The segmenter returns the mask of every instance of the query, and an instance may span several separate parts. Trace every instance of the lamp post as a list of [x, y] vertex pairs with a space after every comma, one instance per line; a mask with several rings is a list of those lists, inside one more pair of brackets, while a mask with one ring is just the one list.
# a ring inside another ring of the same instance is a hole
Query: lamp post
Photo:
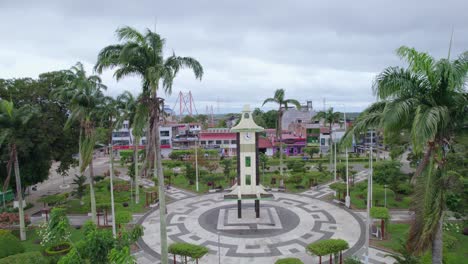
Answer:
[[195, 143], [195, 162], [196, 178], [196, 191], [199, 192], [199, 179], [198, 162], [198, 146], [199, 136], [198, 134]]
[[337, 145], [336, 147], [336, 142], [335, 139], [333, 143], [334, 147], [334, 181], [337, 181], [337, 166], [336, 155], [336, 151]]
[[372, 161], [373, 157], [373, 145], [372, 147], [373, 141], [373, 130], [371, 130], [370, 141], [370, 164], [368, 177], [367, 196], [367, 206], [366, 227], [366, 239], [365, 243], [366, 247], [365, 264], [369, 264], [369, 234], [371, 223], [370, 213], [370, 209], [372, 204], [372, 181], [373, 167], [372, 169], [373, 163]]
[[115, 214], [114, 201], [113, 182], [113, 149], [112, 144], [109, 144], [109, 148], [110, 150], [109, 154], [110, 158], [109, 166], [110, 172], [110, 183], [111, 201], [111, 205], [112, 223], [112, 229], [114, 239], [116, 236], [116, 231]]

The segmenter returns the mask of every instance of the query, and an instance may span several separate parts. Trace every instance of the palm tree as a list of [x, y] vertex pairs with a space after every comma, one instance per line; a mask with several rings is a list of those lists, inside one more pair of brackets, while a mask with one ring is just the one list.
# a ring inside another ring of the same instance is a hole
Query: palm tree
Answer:
[[288, 109], [288, 104], [294, 105], [298, 110], [301, 108], [300, 104], [297, 100], [293, 99], [285, 99], [284, 96], [285, 92], [284, 89], [277, 89], [274, 94], [274, 97], [265, 99], [262, 106], [268, 103], [272, 102], [278, 104], [278, 119], [277, 124], [276, 135], [280, 143], [280, 174], [281, 178], [280, 183], [280, 187], [284, 187], [283, 162], [283, 153], [282, 130], [282, 119], [284, 111]]
[[142, 114], [137, 112], [138, 101], [135, 98], [130, 92], [126, 91], [117, 97], [117, 101], [121, 112], [120, 120], [128, 120], [129, 124], [129, 128], [131, 128], [133, 139], [133, 146], [135, 178], [135, 203], [138, 204], [139, 202], [139, 189], [138, 184], [139, 180], [138, 163], [139, 158], [138, 155], [138, 147], [140, 139], [143, 135], [143, 131], [147, 124], [146, 111]]
[[158, 176], [159, 188], [161, 242], [161, 259], [162, 263], [167, 263], [167, 242], [166, 221], [165, 210], [166, 212], [164, 178], [161, 159], [159, 122], [162, 117], [164, 100], [158, 96], [160, 86], [169, 95], [172, 91], [172, 87], [173, 81], [180, 69], [185, 68], [189, 68], [193, 70], [196, 78], [201, 79], [203, 73], [203, 69], [200, 63], [196, 60], [190, 57], [180, 57], [173, 54], [165, 59], [163, 52], [165, 41], [160, 35], [148, 29], [144, 34], [131, 27], [123, 27], [116, 30], [118, 38], [123, 43], [107, 46], [99, 54], [95, 70], [100, 73], [105, 69], [111, 69], [115, 68], [114, 77], [118, 80], [128, 76], [139, 76], [142, 80], [142, 95], [139, 101], [138, 112], [148, 112], [148, 148], [153, 156], [153, 161], [147, 154], [146, 159], [150, 159], [155, 165], [155, 177]]
[[373, 88], [374, 93], [381, 100], [367, 108], [356, 121], [349, 134], [356, 134], [364, 131], [368, 128], [383, 128], [385, 136], [392, 136], [407, 130], [411, 136], [411, 143], [416, 153], [423, 153], [422, 159], [417, 168], [413, 178], [416, 183], [413, 204], [416, 216], [411, 228], [408, 242], [408, 246], [414, 253], [421, 253], [432, 247], [432, 263], [442, 263], [442, 228], [444, 212], [446, 208], [446, 192], [451, 184], [452, 174], [447, 171], [447, 154], [450, 150], [456, 131], [463, 128], [463, 123], [468, 111], [468, 95], [466, 91], [466, 79], [468, 71], [468, 51], [455, 60], [445, 59], [436, 60], [427, 53], [419, 52], [412, 48], [401, 46], [396, 53], [409, 64], [407, 68], [395, 67], [389, 67], [377, 76]]
[[17, 194], [19, 205], [20, 235], [21, 240], [26, 240], [25, 220], [24, 216], [22, 188], [21, 183], [20, 171], [18, 159], [17, 142], [15, 135], [22, 130], [27, 129], [27, 124], [36, 113], [35, 109], [29, 106], [24, 106], [19, 108], [15, 108], [13, 102], [0, 99], [0, 127], [2, 128], [0, 131], [0, 146], [4, 144], [9, 146], [10, 157], [7, 166], [7, 177], [3, 191], [5, 191], [10, 179], [12, 164], [14, 168]]
[[325, 125], [328, 124], [329, 128], [329, 134], [330, 132], [329, 141], [330, 161], [330, 163], [329, 170], [332, 171], [333, 147], [332, 131], [332, 127], [334, 124], [339, 122], [341, 117], [341, 113], [339, 112], [334, 112], [334, 110], [331, 106], [328, 110], [324, 111], [319, 111], [314, 117], [315, 120], [324, 120]]
[[99, 115], [100, 109], [104, 101], [104, 96], [101, 89], [107, 89], [99, 77], [95, 75], [87, 76], [82, 64], [79, 62], [68, 71], [69, 81], [67, 84], [56, 91], [56, 96], [64, 100], [69, 102], [71, 113], [65, 125], [65, 129], [68, 129], [72, 123], [77, 121], [80, 123], [79, 154], [79, 159], [80, 163], [79, 168], [81, 176], [87, 167], [89, 167], [90, 195], [92, 219], [94, 223], [97, 221], [96, 212], [96, 202], [94, 190], [93, 154], [96, 141], [95, 128], [94, 124]]

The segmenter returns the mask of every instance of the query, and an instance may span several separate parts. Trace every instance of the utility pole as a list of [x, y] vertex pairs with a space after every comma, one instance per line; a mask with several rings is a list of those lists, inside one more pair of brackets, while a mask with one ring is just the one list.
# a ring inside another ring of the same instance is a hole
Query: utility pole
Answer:
[[[350, 208], [350, 204], [349, 185], [349, 170], [348, 153], [348, 149], [347, 144], [345, 148], [346, 164], [346, 189], [345, 206], [349, 208]], [[345, 108], [344, 115], [344, 123], [345, 132], [346, 134], [347, 128], [346, 110]]]
[[373, 140], [373, 132], [371, 129], [370, 156], [370, 164], [368, 177], [367, 196], [367, 206], [366, 227], [366, 238], [365, 243], [366, 247], [365, 264], [369, 264], [369, 238], [370, 240], [369, 234], [371, 225], [370, 210], [372, 202], [372, 175], [373, 171], [372, 166], [372, 156], [373, 146], [372, 148]]
[[195, 142], [195, 162], [196, 178], [196, 190], [198, 193], [199, 189], [199, 179], [198, 162], [198, 148], [199, 134]]
[[113, 182], [113, 149], [112, 144], [109, 144], [109, 152], [110, 160], [109, 164], [110, 174], [110, 183], [111, 201], [111, 205], [112, 223], [112, 227], [113, 237], [116, 238], [116, 232], [115, 213], [114, 201]]

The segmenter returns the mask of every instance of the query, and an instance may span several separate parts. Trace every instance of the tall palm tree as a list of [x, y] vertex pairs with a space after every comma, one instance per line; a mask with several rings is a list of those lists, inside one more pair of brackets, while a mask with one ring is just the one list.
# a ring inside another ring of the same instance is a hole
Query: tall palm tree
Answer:
[[77, 121], [80, 123], [79, 154], [79, 159], [80, 163], [79, 167], [80, 173], [82, 176], [87, 166], [89, 169], [90, 193], [92, 219], [94, 223], [97, 221], [96, 210], [96, 202], [94, 188], [93, 154], [96, 141], [95, 128], [95, 122], [99, 117], [101, 108], [104, 101], [104, 96], [101, 89], [108, 89], [102, 82], [100, 78], [96, 75], [87, 76], [82, 64], [79, 62], [68, 71], [69, 80], [67, 84], [56, 91], [56, 96], [69, 102], [71, 113], [65, 125], [65, 129], [68, 129], [72, 123]]
[[301, 108], [300, 104], [297, 100], [293, 99], [284, 99], [285, 93], [284, 89], [277, 89], [274, 94], [274, 97], [265, 99], [262, 106], [270, 102], [278, 104], [278, 119], [277, 123], [276, 136], [280, 144], [280, 178], [281, 176], [280, 185], [282, 187], [284, 187], [283, 162], [283, 155], [282, 128], [282, 119], [284, 112], [288, 109], [288, 105], [294, 105], [298, 110]]
[[334, 110], [331, 106], [328, 110], [324, 111], [319, 111], [314, 117], [315, 120], [321, 120], [323, 119], [325, 124], [328, 124], [329, 128], [329, 145], [330, 159], [330, 163], [329, 170], [332, 171], [333, 147], [332, 128], [334, 124], [339, 122], [341, 117], [341, 113], [339, 112], [334, 112]]
[[[121, 43], [105, 47], [99, 54], [95, 70], [100, 73], [105, 69], [111, 69], [115, 68], [114, 77], [118, 80], [128, 76], [139, 76], [142, 80], [142, 96], [139, 101], [139, 112], [147, 112], [149, 117], [148, 122], [148, 144], [147, 149], [152, 149], [153, 159], [152, 161], [155, 165], [155, 177], [158, 176], [159, 188], [160, 218], [161, 240], [161, 259], [162, 263], [167, 263], [167, 242], [166, 219], [165, 213], [166, 209], [165, 198], [164, 178], [161, 157], [159, 124], [162, 117], [164, 100], [158, 96], [159, 88], [161, 88], [169, 95], [172, 91], [173, 81], [180, 69], [185, 68], [192, 69], [196, 78], [201, 79], [203, 73], [203, 69], [200, 63], [196, 60], [190, 57], [179, 57], [174, 54], [165, 58], [163, 52], [165, 41], [159, 34], [148, 29], [142, 33], [131, 27], [126, 27], [118, 28], [116, 32]], [[146, 159], [151, 159], [147, 154]]]
[[138, 151], [138, 147], [141, 137], [143, 136], [144, 128], [146, 128], [147, 120], [146, 116], [148, 114], [145, 110], [143, 114], [137, 112], [138, 101], [129, 91], [125, 91], [117, 97], [117, 101], [121, 112], [120, 120], [128, 120], [129, 124], [129, 128], [131, 128], [133, 138], [132, 139], [134, 156], [133, 161], [134, 159], [135, 191], [135, 203], [138, 204], [139, 202], [139, 189], [138, 185], [139, 179], [138, 162], [139, 158]]
[[4, 145], [4, 144], [8, 146], [10, 153], [10, 157], [7, 166], [7, 179], [6, 179], [3, 192], [5, 191], [10, 179], [11, 171], [11, 167], [13, 164], [14, 169], [16, 184], [17, 195], [19, 204], [20, 236], [20, 240], [26, 240], [25, 220], [24, 216], [22, 188], [21, 183], [20, 171], [18, 159], [17, 142], [15, 135], [22, 130], [27, 129], [27, 124], [35, 114], [36, 110], [29, 106], [24, 106], [19, 108], [15, 108], [13, 102], [0, 99], [0, 127], [2, 128], [0, 131], [0, 146]]
[[416, 170], [414, 177], [416, 184], [413, 204], [416, 216], [411, 228], [408, 242], [408, 246], [413, 252], [420, 253], [430, 248], [432, 249], [432, 263], [442, 263], [442, 228], [444, 212], [446, 208], [446, 191], [451, 186], [452, 174], [447, 171], [447, 154], [450, 150], [456, 131], [464, 126], [464, 120], [468, 113], [468, 95], [466, 89], [466, 81], [468, 70], [468, 52], [464, 53], [455, 60], [445, 59], [436, 60], [427, 53], [419, 52], [412, 48], [401, 46], [396, 53], [409, 64], [407, 68], [389, 67], [376, 77], [373, 88], [374, 93], [381, 100], [369, 106], [357, 120], [349, 134], [362, 132], [371, 127], [384, 129], [384, 135], [392, 136], [406, 130], [411, 136], [411, 143], [416, 153], [423, 153], [423, 157]]

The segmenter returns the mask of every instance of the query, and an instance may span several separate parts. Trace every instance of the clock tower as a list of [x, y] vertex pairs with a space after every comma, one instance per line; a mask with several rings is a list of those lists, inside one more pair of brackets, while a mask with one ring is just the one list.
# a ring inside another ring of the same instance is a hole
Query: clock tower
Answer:
[[237, 133], [237, 182], [231, 189], [230, 193], [225, 195], [225, 200], [237, 200], [238, 210], [238, 218], [242, 218], [242, 200], [254, 200], [255, 208], [256, 218], [260, 218], [260, 200], [264, 199], [273, 198], [272, 194], [266, 192], [261, 184], [260, 186], [258, 151], [258, 133], [264, 131], [264, 129], [256, 124], [253, 119], [252, 112], [247, 104], [242, 110], [241, 119], [238, 125], [232, 128], [231, 131]]

